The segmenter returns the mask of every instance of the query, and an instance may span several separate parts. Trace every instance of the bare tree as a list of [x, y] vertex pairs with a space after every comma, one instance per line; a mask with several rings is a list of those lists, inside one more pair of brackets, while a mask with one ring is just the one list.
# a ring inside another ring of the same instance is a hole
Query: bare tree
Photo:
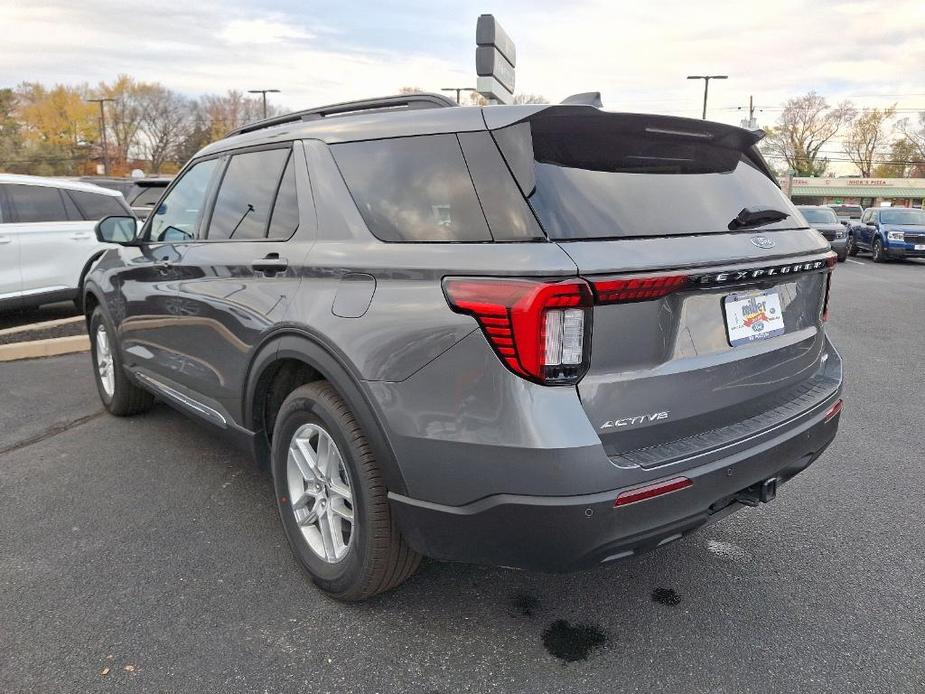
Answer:
[[543, 96], [538, 94], [524, 93], [514, 95], [513, 104], [550, 104], [549, 100]]
[[[203, 116], [209, 123], [211, 139], [217, 139], [224, 136], [231, 130], [263, 118], [261, 99], [248, 97], [239, 91], [231, 90], [224, 95], [208, 95], [201, 98], [199, 104]], [[267, 116], [271, 117], [280, 114], [280, 109], [268, 103]]]
[[116, 166], [125, 165], [129, 159], [131, 147], [136, 143], [143, 112], [143, 108], [139, 96], [145, 85], [137, 83], [132, 77], [123, 74], [118, 76], [112, 84], [100, 83], [97, 90], [99, 97], [113, 99], [114, 101], [106, 104], [106, 126], [110, 147], [115, 149]]
[[916, 151], [917, 157], [921, 160], [925, 160], [925, 111], [918, 113], [918, 123], [911, 122], [908, 118], [903, 120], [898, 124], [898, 128], [908, 142], [912, 144]]
[[805, 96], [789, 99], [775, 127], [771, 129], [766, 139], [766, 149], [784, 159], [789, 167], [800, 176], [818, 176], [824, 173], [828, 165], [828, 159], [820, 155], [821, 149], [850, 122], [854, 119], [856, 111], [850, 102], [844, 101], [836, 107], [830, 107], [823, 97], [812, 91]]
[[159, 173], [164, 163], [177, 159], [178, 150], [186, 137], [191, 125], [191, 111], [189, 101], [181, 95], [158, 84], [147, 85], [141, 94], [142, 114], [139, 130], [138, 145], [143, 157], [149, 161], [152, 172]]
[[407, 95], [425, 93], [425, 91], [423, 88], [414, 86], [404, 86], [399, 88], [398, 93], [402, 95]]
[[861, 114], [850, 124], [844, 140], [844, 148], [850, 161], [857, 166], [862, 177], [871, 177], [877, 160], [881, 159], [888, 135], [891, 128], [889, 123], [896, 113], [896, 104], [882, 110], [875, 108]]

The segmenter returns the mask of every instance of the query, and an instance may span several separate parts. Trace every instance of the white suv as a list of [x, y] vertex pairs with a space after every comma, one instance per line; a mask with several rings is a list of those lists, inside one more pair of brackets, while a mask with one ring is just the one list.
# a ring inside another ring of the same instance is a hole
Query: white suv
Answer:
[[111, 215], [127, 215], [132, 213], [119, 192], [84, 183], [24, 175], [0, 174], [0, 310], [73, 299], [78, 300], [84, 276], [92, 263], [108, 245], [97, 241], [93, 227], [99, 219]]

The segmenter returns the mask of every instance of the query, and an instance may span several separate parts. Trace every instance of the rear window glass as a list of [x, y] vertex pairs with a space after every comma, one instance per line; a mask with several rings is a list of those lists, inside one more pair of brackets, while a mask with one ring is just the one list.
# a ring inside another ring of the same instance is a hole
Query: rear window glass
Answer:
[[16, 221], [24, 223], [59, 221], [66, 221], [68, 217], [62, 197], [58, 189], [53, 187], [13, 184], [6, 188], [10, 205], [15, 214]]
[[491, 237], [456, 135], [430, 135], [386, 140], [338, 144], [331, 148], [338, 166], [363, 218], [371, 232], [382, 241], [405, 242], [489, 241]]
[[[518, 173], [518, 180], [547, 235], [552, 239], [567, 240], [661, 236], [728, 232], [732, 221], [745, 207], [764, 207], [787, 213], [783, 220], [749, 229], [780, 229], [806, 226], [790, 202], [775, 184], [744, 152], [751, 146], [746, 132], [717, 130], [723, 126], [709, 125], [718, 132], [705, 134], [676, 132], [668, 128], [647, 127], [641, 116], [622, 117], [611, 114], [572, 115], [554, 110], [552, 116], [495, 133], [506, 156], [515, 151], [530, 154], [530, 148], [523, 146], [523, 137], [532, 143], [533, 174]], [[524, 172], [523, 162], [510, 162], [513, 171]], [[522, 139], [516, 148], [512, 140]]]
[[98, 194], [81, 191], [70, 190], [66, 192], [76, 204], [85, 220], [99, 220], [107, 216], [116, 215], [126, 215], [127, 211], [118, 197]]
[[838, 223], [836, 215], [831, 209], [819, 208], [800, 208], [801, 213], [808, 223], [813, 224], [833, 224]]

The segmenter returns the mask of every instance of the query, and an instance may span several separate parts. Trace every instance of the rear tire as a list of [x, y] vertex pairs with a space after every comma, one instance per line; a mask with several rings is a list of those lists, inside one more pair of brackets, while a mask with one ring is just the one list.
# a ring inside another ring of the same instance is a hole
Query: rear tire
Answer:
[[128, 416], [144, 412], [150, 409], [154, 403], [154, 396], [133, 383], [123, 368], [120, 352], [115, 337], [115, 329], [98, 305], [91, 316], [89, 333], [94, 374], [98, 392], [105, 408], [114, 416]]
[[360, 601], [397, 586], [416, 572], [421, 557], [404, 542], [390, 509], [386, 487], [363, 430], [341, 397], [327, 381], [317, 381], [295, 389], [284, 401], [277, 416], [273, 434], [271, 468], [280, 518], [292, 552], [316, 585], [330, 596], [343, 601]]
[[872, 245], [872, 260], [876, 263], [883, 263], [887, 261], [887, 259], [884, 253], [883, 244], [880, 238], [875, 238]]

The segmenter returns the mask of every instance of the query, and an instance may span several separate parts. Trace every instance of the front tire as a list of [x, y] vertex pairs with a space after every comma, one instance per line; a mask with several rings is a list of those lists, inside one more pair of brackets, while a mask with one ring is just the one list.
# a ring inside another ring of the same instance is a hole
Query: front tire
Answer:
[[360, 601], [395, 587], [412, 575], [420, 564], [420, 556], [405, 543], [390, 510], [385, 484], [363, 431], [344, 401], [327, 381], [318, 381], [297, 388], [283, 401], [274, 426], [271, 464], [278, 509], [283, 527], [293, 554], [317, 586], [334, 598], [345, 601]]
[[887, 261], [883, 247], [882, 239], [878, 238], [875, 238], [872, 246], [872, 260], [876, 263], [883, 263]]
[[857, 256], [858, 252], [858, 249], [852, 234], [849, 233], [847, 237], [846, 243], [847, 251], [847, 255], [853, 257]]
[[96, 306], [90, 320], [90, 335], [91, 355], [98, 392], [105, 408], [114, 416], [129, 416], [150, 410], [154, 403], [154, 396], [135, 385], [129, 378], [123, 368], [117, 343], [114, 338], [115, 330], [101, 308]]

